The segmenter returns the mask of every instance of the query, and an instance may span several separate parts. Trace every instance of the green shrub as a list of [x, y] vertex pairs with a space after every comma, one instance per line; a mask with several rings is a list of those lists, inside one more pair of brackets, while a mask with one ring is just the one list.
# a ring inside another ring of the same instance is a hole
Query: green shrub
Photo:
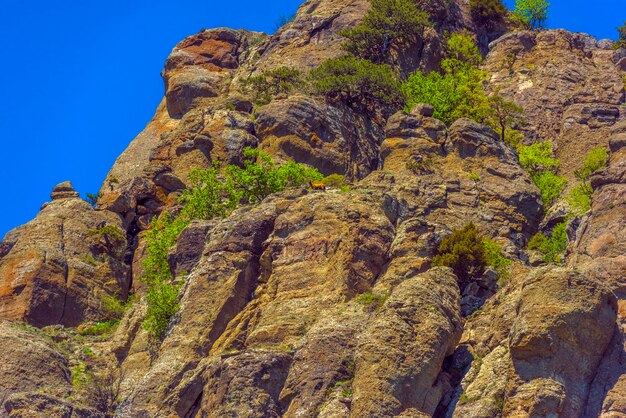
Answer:
[[360, 295], [355, 298], [356, 302], [364, 306], [367, 310], [372, 311], [378, 309], [384, 305], [387, 300], [389, 296], [388, 292], [378, 293], [371, 293], [367, 292], [369, 293], [364, 293]]
[[567, 246], [567, 235], [566, 231], [567, 227], [567, 222], [563, 222], [555, 226], [550, 237], [546, 237], [543, 233], [538, 233], [528, 242], [528, 250], [536, 250], [542, 253], [544, 261], [548, 263], [554, 262], [555, 263], [560, 264], [563, 255]]
[[371, 7], [360, 24], [352, 28], [344, 30], [340, 34], [348, 39], [343, 46], [346, 51], [359, 58], [379, 64], [392, 62], [390, 51], [403, 45], [416, 43], [422, 37], [424, 28], [430, 24], [427, 13], [416, 6], [416, 2], [412, 0], [371, 0]]
[[329, 101], [340, 102], [344, 103], [351, 107], [368, 110], [372, 110], [378, 105], [400, 107], [404, 104], [404, 97], [401, 90], [401, 83], [389, 65], [377, 64], [349, 55], [329, 59], [310, 72], [309, 78], [313, 92], [324, 97]]
[[111, 334], [115, 330], [119, 324], [119, 320], [112, 320], [114, 321], [100, 322], [94, 323], [93, 325], [89, 325], [81, 327], [78, 331], [80, 335], [85, 336], [98, 336]]
[[517, 21], [526, 25], [532, 28], [541, 28], [548, 17], [548, 10], [550, 3], [546, 0], [516, 0], [514, 15], [514, 17]]
[[509, 276], [509, 269], [513, 261], [505, 257], [500, 246], [490, 238], [483, 239], [483, 245], [485, 250], [486, 264], [494, 269], [498, 274], [501, 283], [505, 282]]
[[475, 22], [477, 26], [491, 29], [503, 22], [507, 13], [507, 9], [501, 0], [470, 0], [469, 6], [472, 19]]
[[530, 176], [541, 192], [542, 202], [545, 210], [549, 209], [553, 202], [560, 196], [562, 191], [566, 188], [568, 181], [563, 177], [557, 175], [551, 171], [545, 171]]
[[599, 147], [592, 148], [585, 158], [582, 169], [576, 170], [575, 174], [578, 180], [584, 182], [588, 181], [591, 175], [602, 168], [606, 167], [608, 159], [608, 153], [607, 149], [601, 146], [597, 146]]
[[227, 181], [232, 185], [232, 191], [238, 200], [242, 200], [249, 203], [260, 203], [263, 199], [271, 194], [281, 191], [287, 188], [305, 185], [307, 182], [320, 180], [324, 177], [315, 169], [290, 161], [282, 165], [276, 165], [269, 155], [253, 148], [245, 148], [244, 153], [244, 168], [233, 165], [229, 165], [226, 170]]
[[553, 157], [552, 148], [552, 144], [549, 140], [544, 142], [533, 144], [529, 146], [520, 146], [518, 149], [520, 162], [529, 172], [532, 180], [539, 189], [541, 193], [544, 209], [548, 210], [552, 204], [560, 195], [567, 185], [567, 179], [561, 177], [556, 174], [556, 170], [559, 165], [559, 160]]
[[556, 169], [559, 165], [559, 161], [553, 157], [552, 143], [549, 141], [538, 143], [536, 143], [529, 146], [521, 146], [519, 149], [519, 159], [522, 166], [532, 173], [536, 173], [543, 170], [552, 169]]
[[275, 32], [282, 28], [284, 26], [294, 21], [296, 17], [296, 13], [293, 13], [289, 15], [280, 15], [277, 20], [274, 26], [274, 30]]
[[302, 86], [303, 80], [301, 71], [288, 67], [284, 66], [271, 70], [263, 71], [260, 75], [248, 78], [240, 81], [240, 88], [242, 92], [251, 94], [253, 99], [257, 105], [264, 105], [270, 103], [272, 99], [280, 94], [289, 94], [295, 89]]
[[480, 277], [484, 272], [487, 262], [487, 256], [483, 242], [483, 238], [480, 234], [478, 229], [472, 222], [460, 230], [453, 231], [452, 235], [443, 239], [438, 249], [438, 253], [433, 259], [432, 264], [435, 266], [446, 266], [452, 268], [458, 278], [460, 287], [463, 288], [468, 284], [471, 279]]
[[101, 227], [96, 229], [92, 229], [87, 232], [88, 236], [93, 236], [104, 239], [107, 246], [119, 244], [126, 242], [126, 238], [124, 234], [119, 227], [112, 225], [105, 225]]
[[488, 74], [479, 68], [482, 61], [482, 57], [475, 42], [468, 32], [452, 34], [447, 40], [445, 50], [445, 57], [442, 61], [443, 74], [432, 72], [426, 75], [419, 71], [410, 75], [406, 83], [402, 86], [402, 90], [407, 99], [405, 109], [407, 113], [415, 105], [421, 103], [431, 104], [434, 108], [434, 117], [449, 125], [457, 119], [465, 116], [480, 123], [489, 123], [496, 127], [502, 126], [511, 127], [519, 118], [521, 111], [519, 107], [497, 96], [489, 99], [483, 86]]
[[86, 196], [84, 200], [90, 204], [91, 206], [95, 208], [97, 206], [97, 202], [100, 197], [101, 197], [102, 193], [100, 192], [96, 194], [88, 193], [86, 193]]
[[145, 234], [146, 254], [142, 264], [144, 272], [140, 279], [148, 284], [147, 302], [148, 308], [143, 324], [144, 328], [155, 338], [162, 339], [170, 321], [179, 309], [178, 293], [182, 285], [171, 282], [173, 278], [168, 261], [168, 254], [182, 231], [193, 219], [208, 219], [228, 216], [240, 202], [258, 203], [270, 194], [292, 187], [300, 186], [311, 180], [318, 180], [323, 177], [318, 171], [293, 162], [277, 165], [267, 154], [247, 147], [244, 151], [244, 167], [229, 165], [221, 175], [219, 165], [205, 170], [194, 170], [190, 175], [192, 188], [183, 192], [179, 201], [183, 205], [177, 218], [167, 211], [154, 218], [150, 230]]
[[624, 25], [621, 26], [617, 28], [619, 36], [615, 44], [615, 49], [622, 48], [626, 48], [626, 21], [624, 21]]
[[524, 109], [512, 102], [507, 101], [499, 95], [489, 97], [489, 105], [492, 111], [490, 117], [491, 119], [490, 124], [495, 128], [499, 128], [501, 139], [504, 142], [508, 143], [511, 141], [510, 136], [507, 142], [507, 131], [509, 132], [515, 128], [523, 123]]
[[156, 338], [162, 340], [165, 335], [168, 326], [171, 320], [178, 311], [180, 307], [179, 296], [181, 285], [167, 282], [162, 282], [153, 284], [149, 287], [146, 299], [148, 307], [145, 319], [142, 324], [143, 328]]
[[579, 181], [571, 190], [567, 197], [568, 202], [571, 210], [574, 215], [580, 215], [587, 212], [591, 209], [591, 198], [593, 191], [591, 184], [589, 183], [589, 179], [594, 172], [606, 166], [608, 158], [608, 151], [603, 147], [594, 147], [587, 155], [583, 163], [583, 167], [574, 173]]
[[133, 297], [131, 296], [125, 301], [120, 300], [117, 296], [109, 295], [105, 295], [102, 299], [102, 306], [105, 316], [110, 321], [118, 320], [122, 318], [124, 314], [131, 306], [133, 301]]
[[320, 180], [326, 187], [338, 189], [345, 192], [350, 190], [350, 187], [346, 181], [344, 175], [336, 174], [332, 174]]

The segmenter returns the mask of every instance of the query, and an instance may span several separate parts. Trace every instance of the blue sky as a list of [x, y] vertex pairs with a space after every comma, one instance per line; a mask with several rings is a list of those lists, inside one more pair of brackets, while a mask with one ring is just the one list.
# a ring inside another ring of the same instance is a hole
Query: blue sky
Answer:
[[[14, 227], [32, 219], [49, 196], [52, 186], [69, 179], [80, 193], [96, 192], [115, 159], [150, 119], [163, 94], [163, 84], [160, 75], [165, 59], [177, 42], [201, 29], [222, 26], [272, 32], [279, 16], [293, 14], [301, 0], [264, 1], [254, 0], [213, 1], [177, 0], [1, 0], [0, 55], [0, 177], [3, 181], [0, 196], [0, 237]], [[626, 18], [624, 0], [602, 0], [589, 7], [589, 3], [577, 0], [553, 0], [548, 26], [588, 32], [600, 38], [616, 36], [616, 29]], [[506, 1], [510, 8], [515, 1]]]

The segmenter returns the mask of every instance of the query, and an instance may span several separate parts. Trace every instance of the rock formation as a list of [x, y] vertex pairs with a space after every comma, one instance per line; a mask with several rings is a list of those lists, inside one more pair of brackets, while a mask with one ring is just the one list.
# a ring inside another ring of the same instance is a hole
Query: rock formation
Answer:
[[[573, 180], [581, 156], [599, 144], [610, 150], [609, 165], [592, 176], [592, 211], [569, 221], [565, 264], [549, 266], [525, 249], [530, 238], [546, 224], [540, 193], [514, 151], [489, 127], [463, 117], [449, 126], [434, 118], [432, 105], [417, 105], [411, 111], [368, 113], [301, 92], [277, 97], [261, 107], [240, 86], [241, 79], [287, 64], [304, 72], [342, 53], [340, 31], [359, 23], [370, 6], [366, 0], [306, 0], [293, 20], [273, 35], [223, 28], [203, 31], [178, 43], [164, 65], [165, 96], [152, 120], [114, 164], [105, 181], [95, 208], [80, 199], [69, 182], [59, 184], [34, 220], [9, 232], [0, 245], [0, 415], [12, 417], [429, 417], [626, 417], [626, 270], [625, 245], [626, 119], [624, 115], [624, 51], [585, 35], [562, 31], [507, 31], [505, 26], [487, 32], [471, 23], [466, 1], [424, 1], [434, 23], [420, 42], [397, 52], [400, 73], [439, 68], [444, 31], [472, 30], [486, 55], [484, 66], [490, 77], [486, 87], [525, 108], [524, 144], [551, 139], [562, 162], [559, 173]], [[140, 280], [151, 219], [167, 210], [176, 213], [193, 168], [209, 168], [217, 161], [240, 165], [247, 146], [258, 147], [280, 162], [295, 161], [317, 168], [323, 175], [342, 174], [352, 183], [349, 191], [320, 192], [296, 187], [270, 196], [257, 205], [242, 205], [225, 219], [195, 220], [184, 229], [166, 257], [180, 288], [180, 308], [160, 342], [141, 326], [146, 314], [146, 284]], [[441, 240], [470, 222], [499, 245], [512, 264], [508, 278], [491, 268], [471, 280], [461, 280], [450, 268], [432, 266]], [[119, 319], [104, 300], [124, 301], [132, 294], [133, 304]]]

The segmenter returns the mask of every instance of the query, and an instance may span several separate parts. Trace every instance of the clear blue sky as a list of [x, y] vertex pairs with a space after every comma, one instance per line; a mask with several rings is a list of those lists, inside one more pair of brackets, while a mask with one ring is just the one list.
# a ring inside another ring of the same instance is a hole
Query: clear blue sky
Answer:
[[[280, 15], [291, 15], [302, 1], [298, 0], [262, 1], [258, 0], [204, 1], [188, 0], [1, 0], [0, 57], [0, 176], [3, 185], [0, 194], [0, 238], [9, 230], [33, 218], [55, 184], [70, 179], [81, 194], [96, 192], [115, 159], [150, 119], [163, 94], [163, 84], [160, 75], [165, 59], [177, 42], [201, 29], [222, 26], [272, 32]], [[598, 37], [615, 38], [615, 29], [626, 17], [625, 0], [603, 0], [592, 4], [578, 0], [552, 0], [550, 26], [588, 32]], [[506, 1], [511, 8], [514, 1]]]

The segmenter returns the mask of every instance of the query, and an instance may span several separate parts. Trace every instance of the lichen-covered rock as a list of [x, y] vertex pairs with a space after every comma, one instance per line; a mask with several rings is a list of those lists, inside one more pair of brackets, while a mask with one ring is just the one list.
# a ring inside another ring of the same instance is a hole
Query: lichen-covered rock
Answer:
[[95, 210], [86, 202], [74, 195], [68, 182], [54, 188], [52, 202], [46, 204], [34, 220], [7, 235], [0, 258], [0, 317], [6, 319], [23, 320], [37, 326], [56, 324], [75, 326], [85, 321], [102, 319], [105, 315], [102, 299], [104, 295], [115, 296], [125, 300], [130, 286], [129, 270], [125, 260], [127, 243], [125, 232], [118, 217], [112, 212]]

